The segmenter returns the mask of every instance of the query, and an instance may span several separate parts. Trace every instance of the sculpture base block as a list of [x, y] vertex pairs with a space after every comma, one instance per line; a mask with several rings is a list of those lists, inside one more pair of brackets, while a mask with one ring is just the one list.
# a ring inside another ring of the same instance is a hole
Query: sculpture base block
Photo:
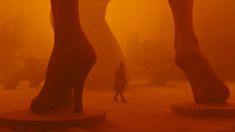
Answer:
[[85, 109], [83, 113], [67, 112], [53, 112], [45, 114], [37, 114], [33, 113], [29, 110], [16, 111], [12, 112], [5, 113], [1, 115], [0, 114], [0, 119], [2, 123], [6, 126], [16, 129], [22, 130], [27, 129], [41, 129], [45, 130], [50, 129], [63, 129], [70, 128], [83, 127], [87, 127], [93, 125], [98, 125], [104, 123], [106, 120], [106, 114], [105, 112], [94, 109]]
[[188, 116], [201, 117], [235, 117], [235, 104], [226, 103], [222, 104], [205, 104], [187, 103], [182, 103], [178, 104], [175, 104], [171, 106], [171, 108], [172, 112], [176, 114]]

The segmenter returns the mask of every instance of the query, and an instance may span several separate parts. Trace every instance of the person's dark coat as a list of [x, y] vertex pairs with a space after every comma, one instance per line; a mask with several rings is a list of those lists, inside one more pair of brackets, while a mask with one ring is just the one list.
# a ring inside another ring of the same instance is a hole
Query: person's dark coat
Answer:
[[118, 68], [115, 73], [114, 89], [116, 92], [123, 92], [125, 89], [125, 85], [126, 87], [127, 81], [125, 75], [126, 74], [124, 68]]

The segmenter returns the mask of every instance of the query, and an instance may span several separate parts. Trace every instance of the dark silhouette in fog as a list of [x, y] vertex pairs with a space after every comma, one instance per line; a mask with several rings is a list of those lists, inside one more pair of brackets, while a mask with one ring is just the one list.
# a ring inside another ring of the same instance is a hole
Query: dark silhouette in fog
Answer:
[[[143, 51], [143, 46], [140, 40], [140, 39], [139, 35], [137, 31], [134, 31], [130, 32], [126, 45], [126, 50], [125, 48], [126, 53], [126, 57], [127, 61], [131, 64], [136, 64], [136, 65], [140, 64], [144, 60], [146, 59], [144, 55], [142, 54], [146, 52], [147, 51]], [[147, 63], [144, 61], [145, 65]], [[143, 58], [145, 59], [142, 59]]]
[[6, 22], [1, 25], [0, 44], [0, 71], [1, 81], [5, 82], [5, 79], [9, 77], [16, 68], [16, 64], [15, 64], [17, 59], [16, 54], [19, 50], [21, 48], [24, 46], [23, 37], [25, 25], [24, 21], [18, 18], [12, 18], [11, 20]]
[[24, 66], [18, 69], [13, 72], [8, 76], [6, 78], [4, 82], [4, 85], [5, 89], [15, 89], [20, 82], [20, 81], [24, 80], [28, 80], [29, 82], [29, 87], [38, 87], [40, 83], [41, 83], [45, 80], [44, 79], [46, 68], [46, 64], [42, 62], [42, 61], [35, 57], [32, 56], [25, 59], [21, 59], [21, 61], [23, 61], [25, 63]]
[[124, 99], [124, 95], [123, 93], [125, 90], [125, 88], [128, 82], [126, 78], [126, 73], [123, 61], [122, 64], [121, 62], [118, 68], [115, 72], [115, 78], [114, 85], [114, 89], [116, 93], [113, 99], [114, 101], [118, 102], [117, 97], [118, 99], [119, 94], [120, 95], [121, 101], [125, 103], [127, 101]]
[[[141, 41], [140, 41], [138, 33], [136, 31], [132, 31], [134, 32], [131, 32], [126, 45], [126, 56], [127, 62], [128, 62], [132, 65], [139, 66], [143, 67], [147, 69], [151, 69], [151, 71], [150, 75], [148, 75], [149, 80], [148, 84], [153, 85], [164, 85], [166, 84], [169, 77], [170, 62], [169, 59], [167, 59], [165, 50], [163, 42], [147, 40]], [[140, 76], [144, 76], [141, 73]]]
[[[31, 105], [31, 111], [38, 113], [46, 113], [59, 106], [62, 107], [71, 107], [73, 102], [73, 110], [76, 112], [83, 112], [82, 103], [82, 97], [83, 87], [88, 74], [90, 70], [94, 64], [96, 60], [96, 56], [94, 51], [92, 47], [86, 38], [82, 30], [80, 25], [79, 12], [79, 0], [51, 0], [51, 4], [53, 17], [54, 21], [54, 47], [49, 62], [47, 70], [46, 75], [45, 83], [39, 94], [32, 100]], [[74, 94], [72, 96], [72, 89]]]
[[192, 90], [194, 98], [197, 103], [224, 103], [229, 97], [229, 89], [222, 80], [220, 80], [212, 69], [208, 61], [201, 51], [200, 49], [198, 40], [194, 32], [193, 27], [193, 17], [192, 19], [193, 11], [193, 0], [168, 0], [171, 7], [174, 19], [175, 25], [175, 48], [176, 52], [175, 57], [176, 64], [184, 71], [191, 85]]

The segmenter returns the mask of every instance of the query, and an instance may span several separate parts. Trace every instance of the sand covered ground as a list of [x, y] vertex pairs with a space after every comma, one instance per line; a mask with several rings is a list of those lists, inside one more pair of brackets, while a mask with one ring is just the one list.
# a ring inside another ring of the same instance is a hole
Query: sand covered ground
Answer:
[[[91, 127], [92, 128], [73, 128], [65, 130], [50, 130], [50, 132], [235, 132], [235, 118], [230, 117], [224, 118], [198, 118], [188, 117], [176, 115], [172, 113], [170, 108], [171, 104], [184, 102], [188, 102], [192, 101], [192, 95], [187, 82], [170, 82], [165, 86], [155, 86], [135, 85], [128, 87], [128, 88], [125, 94], [128, 102], [126, 103], [116, 103], [112, 101], [114, 93], [113, 93], [112, 89], [104, 91], [95, 90], [91, 90], [91, 88], [86, 88], [84, 98], [84, 103], [86, 108], [96, 108], [107, 112], [107, 121], [104, 125]], [[0, 87], [0, 113], [23, 109], [28, 109], [30, 101], [39, 91], [39, 88], [27, 88], [27, 85], [23, 84], [20, 87], [14, 90], [5, 90]], [[231, 90], [231, 97], [229, 102], [235, 102], [235, 82], [227, 82]], [[0, 132], [14, 132], [14, 130], [3, 126], [0, 127]]]

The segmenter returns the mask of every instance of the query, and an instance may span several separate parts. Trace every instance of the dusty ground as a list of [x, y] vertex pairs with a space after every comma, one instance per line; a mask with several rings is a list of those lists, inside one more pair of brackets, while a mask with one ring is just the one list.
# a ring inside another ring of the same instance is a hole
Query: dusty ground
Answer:
[[[235, 132], [235, 118], [197, 118], [187, 117], [175, 115], [171, 112], [170, 106], [175, 103], [192, 101], [191, 92], [187, 83], [185, 82], [169, 82], [169, 85], [165, 86], [132, 86], [128, 88], [125, 94], [128, 101], [127, 103], [116, 103], [112, 101], [113, 91], [101, 91], [89, 90], [89, 87], [85, 92], [85, 96], [84, 101], [85, 107], [91, 107], [100, 109], [107, 112], [107, 121], [104, 125], [100, 126], [95, 126], [91, 128], [82, 129], [80, 128], [73, 128], [65, 130], [51, 130], [50, 132], [120, 132]], [[0, 113], [16, 110], [28, 108], [30, 100], [38, 93], [39, 89], [35, 89], [25, 88], [27, 86], [23, 86], [15, 90], [5, 90], [0, 88]], [[233, 82], [226, 83], [230, 86], [232, 94], [229, 102], [235, 102], [235, 83]], [[3, 126], [0, 128], [0, 132], [12, 132], [12, 130]]]

